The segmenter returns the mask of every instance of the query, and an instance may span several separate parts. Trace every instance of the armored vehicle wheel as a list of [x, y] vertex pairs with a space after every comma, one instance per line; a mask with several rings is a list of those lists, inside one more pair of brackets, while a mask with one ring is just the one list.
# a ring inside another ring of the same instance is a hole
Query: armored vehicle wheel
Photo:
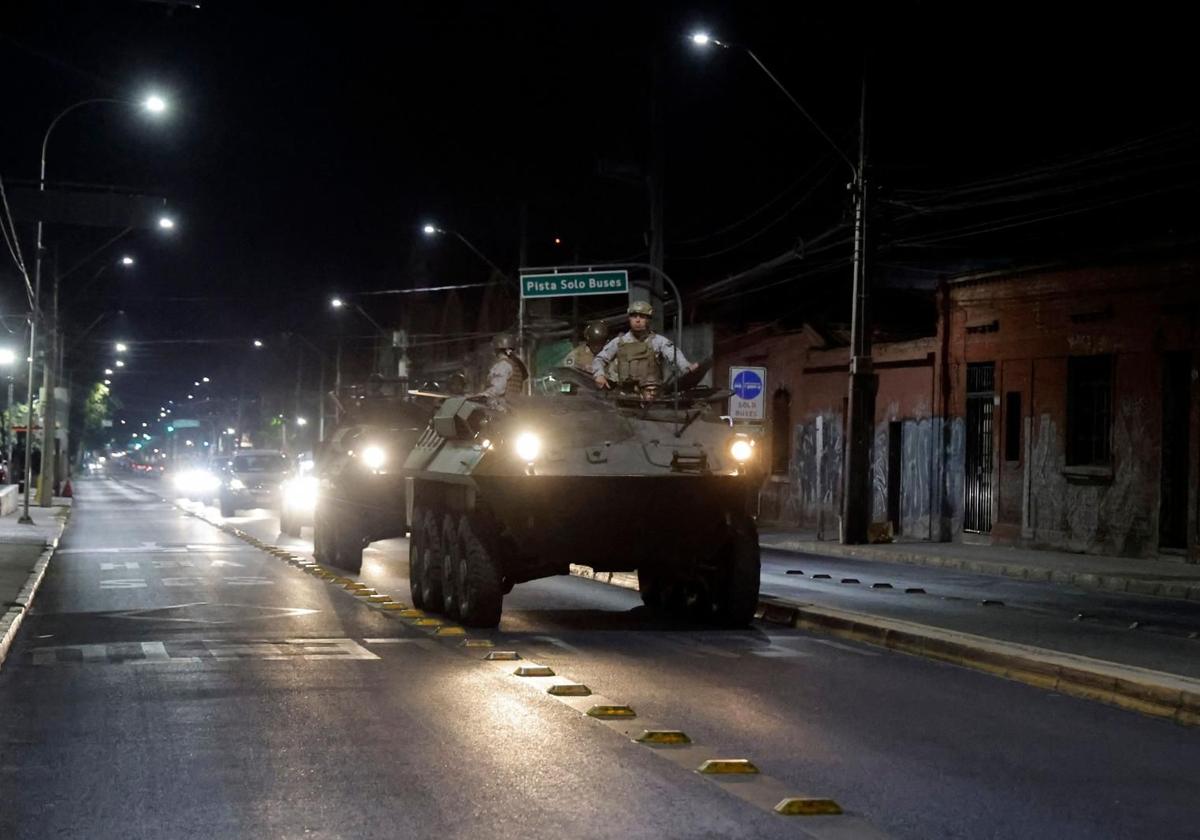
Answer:
[[282, 534], [295, 538], [300, 538], [302, 526], [299, 521], [294, 519], [288, 515], [286, 509], [281, 511], [280, 516], [280, 530]]
[[364, 545], [363, 537], [359, 528], [351, 515], [344, 513], [337, 517], [333, 537], [334, 546], [336, 553], [335, 565], [353, 573], [358, 573], [361, 569]]
[[426, 610], [440, 612], [443, 606], [441, 565], [445, 551], [442, 540], [441, 518], [437, 509], [428, 511], [426, 518], [425, 537], [426, 550], [422, 554], [420, 568], [421, 603]]
[[457, 572], [460, 558], [462, 554], [455, 517], [448, 514], [443, 518], [441, 548], [441, 572], [443, 612], [449, 617], [457, 620], [460, 616], [460, 589]]
[[463, 624], [472, 627], [496, 627], [501, 617], [504, 586], [495, 547], [486, 531], [476, 518], [463, 514], [459, 520], [454, 556], [457, 573], [457, 585], [460, 619]]
[[313, 544], [314, 548], [313, 555], [318, 562], [326, 562], [328, 557], [328, 525], [322, 511], [318, 508], [314, 513], [313, 538]]
[[230, 518], [236, 516], [236, 508], [232, 500], [221, 498], [219, 501], [220, 515], [225, 518]]
[[426, 524], [430, 514], [424, 507], [414, 507], [412, 527], [412, 534], [409, 545], [409, 569], [410, 595], [413, 607], [417, 609], [423, 609], [424, 605], [421, 582], [423, 574], [424, 557], [429, 548]]
[[659, 574], [647, 569], [638, 569], [638, 578], [639, 590], [643, 603], [652, 610], [660, 610], [664, 605], [664, 582]]
[[754, 520], [743, 514], [733, 518], [720, 562], [719, 580], [721, 585], [714, 588], [714, 616], [721, 625], [732, 627], [741, 627], [750, 623], [757, 609], [761, 569], [757, 529]]

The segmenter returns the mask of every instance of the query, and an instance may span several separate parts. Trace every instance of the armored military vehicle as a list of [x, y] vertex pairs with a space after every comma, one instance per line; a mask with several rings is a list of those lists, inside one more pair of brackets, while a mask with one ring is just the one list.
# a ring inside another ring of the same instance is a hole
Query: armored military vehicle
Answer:
[[404, 536], [405, 486], [400, 469], [428, 423], [437, 402], [408, 394], [402, 381], [375, 379], [363, 386], [353, 386], [338, 395], [344, 417], [331, 436], [315, 454], [316, 499], [312, 515], [314, 555], [318, 561], [356, 572], [360, 570], [364, 546], [374, 541]]
[[720, 417], [718, 406], [729, 394], [709, 388], [661, 389], [656, 396], [598, 390], [590, 377], [574, 369], [560, 368], [533, 383], [533, 394], [508, 398], [502, 405], [467, 396], [444, 400], [406, 461], [410, 532], [410, 578], [413, 603], [423, 609], [443, 612], [469, 626], [495, 626], [500, 619], [503, 597], [517, 583], [568, 572], [571, 563], [602, 571], [637, 571], [643, 600], [653, 608], [680, 610], [721, 625], [742, 626], [752, 619], [757, 603], [760, 563], [754, 512], [761, 475], [753, 439], [737, 433]]

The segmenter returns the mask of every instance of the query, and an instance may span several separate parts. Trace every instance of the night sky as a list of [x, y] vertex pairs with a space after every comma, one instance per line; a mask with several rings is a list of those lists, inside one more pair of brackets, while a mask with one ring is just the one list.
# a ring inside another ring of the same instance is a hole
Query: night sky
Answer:
[[[9, 190], [34, 183], [41, 135], [55, 114], [78, 99], [162, 92], [173, 102], [169, 117], [155, 121], [119, 108], [84, 109], [63, 120], [51, 143], [49, 181], [125, 185], [166, 197], [180, 227], [171, 235], [134, 233], [108, 254], [136, 253], [134, 270], [110, 269], [84, 288], [103, 262], [92, 262], [63, 284], [69, 324], [78, 331], [110, 310], [68, 362], [81, 380], [105, 366], [107, 342], [118, 336], [139, 342], [119, 394], [133, 409], [177, 398], [202, 374], [226, 383], [245, 377], [251, 337], [271, 340], [252, 370], [287, 370], [281, 334], [297, 331], [324, 348], [335, 330], [365, 337], [370, 326], [327, 308], [329, 294], [487, 281], [488, 268], [453, 239], [427, 240], [418, 229], [427, 219], [461, 232], [510, 273], [518, 266], [524, 212], [527, 265], [645, 258], [646, 186], [601, 171], [641, 168], [650, 157], [652, 92], [663, 111], [667, 269], [696, 303], [699, 316], [729, 323], [765, 319], [842, 318], [849, 297], [847, 169], [827, 145], [741, 51], [696, 51], [683, 37], [697, 27], [753, 49], [850, 156], [856, 153], [860, 77], [867, 59], [874, 281], [885, 287], [979, 266], [1084, 253], [1096, 246], [1193, 236], [1198, 179], [1194, 51], [1180, 14], [1142, 3], [1109, 17], [1094, 5], [1052, 15], [1036, 4], [885, 4], [437, 2], [318, 4], [204, 0], [202, 10], [131, 0], [7, 0], [0, 24], [0, 63], [6, 83], [0, 138], [0, 171]], [[46, 238], [68, 265], [104, 240], [102, 231], [52, 228]], [[19, 279], [5, 254], [0, 301], [5, 316], [24, 311]], [[359, 299], [389, 327], [403, 314], [395, 297]], [[742, 276], [750, 268], [790, 252], [804, 255], [770, 271]], [[22, 225], [24, 253], [32, 253], [32, 227]], [[464, 329], [478, 299], [466, 295]]]

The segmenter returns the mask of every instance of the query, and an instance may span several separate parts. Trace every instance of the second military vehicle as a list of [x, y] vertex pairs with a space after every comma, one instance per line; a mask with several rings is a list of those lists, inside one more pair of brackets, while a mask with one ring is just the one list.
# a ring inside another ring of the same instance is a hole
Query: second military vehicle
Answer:
[[430, 401], [408, 395], [403, 381], [376, 379], [363, 386], [355, 386], [338, 395], [343, 411], [342, 421], [315, 455], [315, 506], [312, 513], [314, 553], [316, 560], [354, 572], [360, 571], [364, 546], [373, 541], [404, 536], [405, 485], [400, 471], [407, 456], [428, 422], [434, 408]]
[[586, 374], [566, 367], [534, 383], [533, 395], [508, 397], [502, 405], [468, 397], [445, 399], [408, 458], [411, 595], [415, 606], [445, 613], [470, 626], [495, 626], [500, 619], [503, 596], [517, 583], [568, 572], [570, 564], [583, 564], [599, 571], [637, 571], [643, 599], [650, 607], [681, 610], [722, 625], [741, 626], [752, 620], [758, 601], [760, 562], [754, 511], [761, 477], [753, 439], [735, 432], [714, 407], [730, 395], [707, 387], [657, 395], [600, 391]]

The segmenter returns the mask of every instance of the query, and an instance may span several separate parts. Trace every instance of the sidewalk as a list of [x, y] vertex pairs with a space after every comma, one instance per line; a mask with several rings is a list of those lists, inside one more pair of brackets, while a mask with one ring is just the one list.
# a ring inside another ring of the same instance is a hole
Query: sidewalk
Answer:
[[18, 521], [21, 513], [20, 504], [15, 512], [0, 517], [0, 647], [0, 664], [2, 664], [23, 619], [32, 602], [49, 562], [68, 520], [72, 500], [56, 498], [54, 507], [44, 508], [31, 505], [30, 512], [34, 524], [22, 524]]
[[937, 543], [914, 541], [848, 546], [833, 540], [817, 540], [814, 532], [786, 529], [764, 528], [760, 535], [760, 546], [786, 551], [951, 569], [1027, 580], [1066, 584], [1118, 592], [1200, 601], [1200, 564], [1154, 559], [1126, 558], [964, 543]]

